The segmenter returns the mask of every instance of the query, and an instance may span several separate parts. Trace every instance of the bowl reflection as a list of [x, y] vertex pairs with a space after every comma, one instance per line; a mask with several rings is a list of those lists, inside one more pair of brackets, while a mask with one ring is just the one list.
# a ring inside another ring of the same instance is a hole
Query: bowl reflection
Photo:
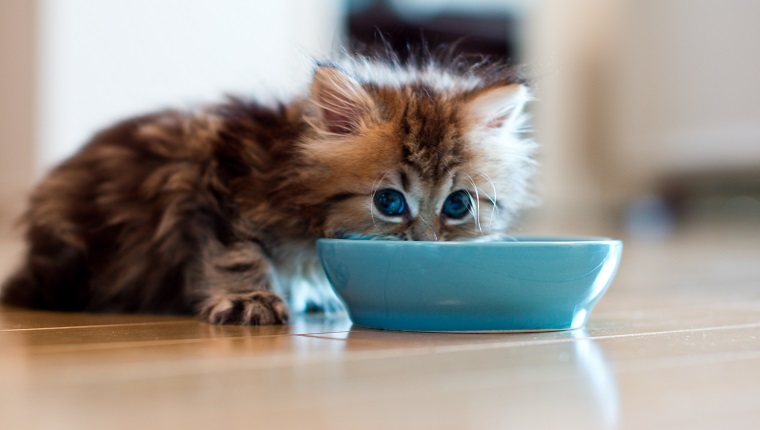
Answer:
[[[338, 365], [335, 375], [351, 375], [350, 380], [336, 379], [334, 385], [357, 384], [369, 377], [375, 390], [402, 393], [414, 397], [413, 408], [416, 417], [445, 413], [452, 423], [460, 423], [462, 428], [569, 428], [602, 429], [616, 428], [619, 420], [619, 396], [616, 376], [601, 346], [582, 329], [552, 333], [492, 334], [466, 334], [378, 331], [354, 328], [350, 332], [330, 335], [334, 339], [344, 339], [342, 354], [348, 358]], [[392, 359], [393, 377], [376, 378], [375, 366], [360, 366], [356, 360], [361, 356], [384, 368], [388, 364], [375, 361], [379, 359]], [[383, 402], [383, 407], [404, 409], [405, 405], [390, 405]]]

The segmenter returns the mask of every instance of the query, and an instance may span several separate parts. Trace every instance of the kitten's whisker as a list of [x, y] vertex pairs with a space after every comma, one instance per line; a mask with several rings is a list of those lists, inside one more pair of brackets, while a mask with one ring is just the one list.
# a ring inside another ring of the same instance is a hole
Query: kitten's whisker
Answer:
[[493, 232], [493, 226], [494, 218], [496, 214], [497, 208], [495, 204], [494, 206], [493, 204], [492, 209], [489, 219], [489, 234], [492, 234]]
[[[475, 193], [475, 212], [471, 212], [476, 221], [477, 227], [481, 235], [483, 234], [482, 227], [480, 221], [480, 209], [479, 190], [476, 183], [471, 176], [465, 173], [465, 175], [468, 180], [472, 185], [474, 189]], [[470, 196], [471, 201], [473, 196]]]
[[370, 210], [371, 218], [376, 231], [381, 231], [377, 225], [376, 220], [374, 214], [374, 199], [379, 187], [380, 183], [387, 177], [388, 173], [387, 172], [384, 174], [379, 176], [373, 181], [372, 190], [370, 196], [369, 206]]
[[486, 179], [487, 182], [491, 185], [492, 191], [492, 195], [485, 194], [492, 203], [492, 211], [489, 220], [489, 234], [491, 234], [493, 230], [493, 221], [495, 216], [498, 209], [495, 198], [496, 194], [496, 189], [494, 183], [489, 176], [483, 173], [478, 173], [478, 175]]

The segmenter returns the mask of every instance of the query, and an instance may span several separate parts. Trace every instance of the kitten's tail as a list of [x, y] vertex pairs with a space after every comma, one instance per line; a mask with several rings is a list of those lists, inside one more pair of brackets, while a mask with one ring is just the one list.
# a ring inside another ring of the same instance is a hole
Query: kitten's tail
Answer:
[[83, 310], [87, 304], [87, 294], [89, 274], [84, 253], [78, 249], [57, 238], [48, 231], [31, 227], [28, 235], [29, 249], [22, 265], [3, 285], [0, 303], [9, 305], [54, 310]]

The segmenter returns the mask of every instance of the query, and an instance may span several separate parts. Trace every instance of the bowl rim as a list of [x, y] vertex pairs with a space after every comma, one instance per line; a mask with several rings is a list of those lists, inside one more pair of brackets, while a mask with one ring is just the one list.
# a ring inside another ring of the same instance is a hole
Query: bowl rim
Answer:
[[601, 236], [566, 235], [511, 235], [516, 240], [472, 241], [413, 241], [391, 240], [373, 240], [330, 238], [319, 238], [316, 243], [335, 244], [345, 244], [350, 242], [352, 246], [386, 246], [398, 246], [409, 247], [434, 245], [444, 247], [499, 247], [510, 246], [519, 247], [542, 246], [573, 246], [596, 245], [622, 245], [623, 240], [614, 238]]

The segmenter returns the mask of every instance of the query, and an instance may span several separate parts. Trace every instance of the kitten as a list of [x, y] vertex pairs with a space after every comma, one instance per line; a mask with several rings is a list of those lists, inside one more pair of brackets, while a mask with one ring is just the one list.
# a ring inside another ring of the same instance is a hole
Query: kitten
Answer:
[[307, 94], [276, 106], [265, 106], [252, 100], [234, 99], [193, 112], [165, 111], [126, 120], [95, 135], [79, 152], [52, 171], [33, 192], [25, 221], [28, 250], [23, 266], [5, 283], [3, 303], [46, 309], [125, 312], [196, 313], [207, 322], [219, 324], [278, 324], [287, 322], [290, 313], [284, 299], [294, 285], [313, 284], [312, 302], [332, 302], [315, 255], [316, 238], [368, 236], [406, 240], [462, 240], [505, 231], [516, 212], [528, 202], [527, 184], [533, 170], [533, 143], [520, 135], [529, 93], [512, 69], [484, 63], [466, 68], [460, 60], [447, 65], [433, 59], [408, 63], [363, 56], [317, 65]]

